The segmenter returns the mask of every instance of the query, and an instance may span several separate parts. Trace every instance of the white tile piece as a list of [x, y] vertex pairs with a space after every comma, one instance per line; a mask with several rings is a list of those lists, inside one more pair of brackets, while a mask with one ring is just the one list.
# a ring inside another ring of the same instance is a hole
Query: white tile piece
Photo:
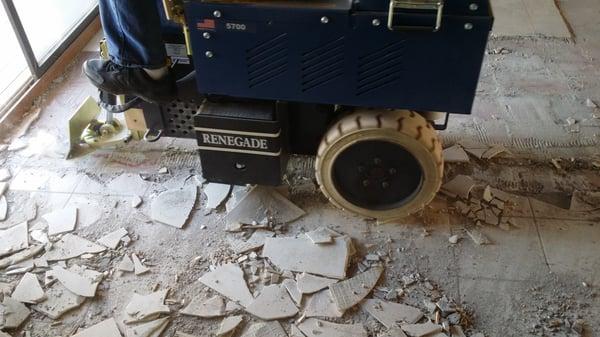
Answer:
[[227, 264], [218, 267], [214, 270], [200, 277], [199, 281], [227, 298], [238, 303], [246, 308], [253, 300], [253, 297], [248, 288], [242, 271], [239, 266], [232, 264]]
[[326, 228], [322, 227], [315, 230], [306, 233], [306, 236], [315, 244], [325, 244], [332, 243], [333, 239], [333, 236], [330, 230]]
[[321, 291], [312, 295], [307, 299], [307, 303], [303, 314], [308, 318], [312, 317], [321, 318], [340, 318], [345, 314], [345, 310], [340, 311], [337, 307], [332, 297], [330, 289], [325, 289]]
[[155, 221], [178, 228], [181, 228], [185, 225], [196, 202], [197, 196], [197, 186], [188, 186], [181, 189], [171, 190], [162, 193], [154, 199], [151, 205], [151, 218]]
[[297, 276], [298, 289], [299, 289], [301, 293], [306, 294], [310, 294], [315, 293], [330, 286], [330, 285], [338, 282], [338, 280], [329, 278], [321, 277], [306, 273], [302, 273]]
[[0, 168], [0, 182], [5, 182], [12, 178], [12, 175], [9, 169], [5, 168]]
[[28, 230], [27, 221], [17, 225], [10, 228], [4, 230], [0, 230], [0, 257], [6, 255], [25, 249], [29, 246]]
[[28, 303], [33, 304], [38, 303], [44, 300], [46, 296], [38, 281], [37, 277], [33, 274], [29, 273], [25, 273], [18, 284], [15, 288], [11, 296], [13, 299], [23, 303]]
[[1, 195], [0, 198], [0, 221], [3, 221], [7, 219], [8, 213], [8, 204], [5, 196]]
[[[288, 337], [287, 334], [279, 322], [275, 321], [270, 321], [272, 322], [256, 323], [250, 326], [240, 337]], [[325, 337], [324, 335], [320, 337]]]
[[121, 334], [117, 326], [116, 322], [114, 318], [111, 318], [96, 324], [88, 328], [84, 329], [80, 331], [71, 337], [121, 337]]
[[132, 208], [138, 208], [143, 202], [142, 198], [141, 197], [136, 195], [131, 198], [131, 204]]
[[0, 319], [3, 315], [3, 320], [4, 321], [0, 320], [0, 326], [3, 326], [4, 329], [16, 329], [21, 326], [26, 319], [30, 316], [30, 311], [25, 305], [20, 302], [13, 299], [6, 294], [3, 299], [2, 304], [4, 310], [3, 314], [0, 312]]
[[221, 323], [219, 328], [216, 334], [218, 336], [228, 336], [236, 331], [236, 330], [240, 325], [243, 321], [243, 316], [231, 316], [233, 317], [228, 317], [224, 319]]
[[73, 258], [78, 257], [84, 254], [95, 254], [103, 252], [107, 249], [102, 246], [80, 237], [72, 234], [65, 234], [61, 239], [53, 244], [52, 249], [46, 252], [43, 257], [50, 262], [63, 260], [67, 260]]
[[367, 332], [361, 324], [338, 324], [310, 318], [297, 325], [298, 327], [307, 337], [366, 337], [368, 336]]
[[326, 245], [316, 245], [306, 238], [267, 238], [263, 250], [263, 256], [268, 258], [274, 264], [281, 269], [297, 272], [305, 272], [343, 280], [346, 276], [346, 270], [350, 255], [349, 242], [343, 238], [336, 238], [332, 244]]
[[74, 230], [76, 225], [78, 209], [74, 207], [69, 207], [54, 211], [43, 216], [46, 221], [48, 225], [48, 235], [55, 235], [70, 232]]
[[125, 333], [125, 337], [159, 337], [166, 328], [169, 323], [169, 317], [159, 319], [138, 325], [132, 326], [127, 326]]
[[460, 163], [469, 162], [470, 160], [468, 155], [462, 147], [458, 144], [455, 145], [443, 150], [443, 158], [445, 163]]
[[242, 198], [238, 203], [227, 215], [225, 219], [227, 223], [235, 223], [250, 224], [255, 221], [260, 223], [265, 218], [271, 216], [275, 222], [284, 224], [296, 220], [305, 214], [305, 212], [272, 188], [257, 186]]
[[136, 293], [133, 294], [131, 299], [125, 308], [125, 323], [129, 324], [134, 323], [152, 320], [157, 318], [162, 314], [169, 314], [170, 310], [168, 306], [164, 304], [164, 302], [168, 294], [168, 289], [164, 290], [158, 291], [145, 295], [141, 295]]
[[0, 182], [0, 196], [4, 196], [5, 192], [8, 190], [9, 184], [6, 182]]
[[0, 269], [8, 267], [29, 259], [36, 255], [44, 249], [44, 246], [40, 245], [32, 246], [27, 248], [4, 258], [0, 259]]
[[285, 279], [282, 283], [282, 285], [287, 289], [288, 293], [296, 305], [299, 306], [301, 305], [303, 295], [298, 288], [296, 281], [289, 279]]
[[471, 177], [463, 175], [458, 175], [448, 182], [443, 185], [441, 189], [442, 193], [454, 197], [458, 196], [464, 199], [468, 199], [471, 191], [475, 185], [475, 181]]
[[54, 277], [70, 291], [76, 295], [91, 298], [95, 296], [97, 288], [103, 277], [102, 273], [76, 265], [75, 265], [67, 270], [59, 266], [54, 266], [52, 269]]
[[272, 232], [264, 230], [256, 230], [251, 236], [248, 240], [234, 239], [229, 239], [229, 244], [232, 250], [237, 254], [241, 254], [261, 248], [264, 244], [266, 239], [274, 236], [275, 234]]
[[217, 208], [223, 203], [230, 193], [232, 189], [232, 185], [221, 184], [217, 183], [208, 183], [203, 189], [204, 193], [207, 197], [206, 209], [212, 210]]
[[38, 304], [32, 306], [32, 309], [43, 314], [48, 317], [55, 320], [60, 318], [64, 314], [74, 309], [79, 307], [84, 303], [86, 299], [85, 297], [74, 294], [67, 289], [59, 282], [54, 282], [47, 291], [46, 294], [47, 299]]
[[134, 272], [135, 268], [135, 266], [129, 255], [125, 255], [117, 267], [118, 270], [126, 272]]
[[417, 322], [424, 316], [420, 309], [399, 303], [389, 302], [377, 299], [367, 299], [362, 304], [362, 308], [381, 323], [387, 328], [390, 329], [396, 326], [400, 323], [407, 323], [412, 324]]
[[219, 296], [215, 296], [206, 300], [198, 298], [193, 298], [191, 302], [187, 306], [180, 310], [181, 314], [189, 316], [193, 316], [203, 318], [210, 318], [221, 317], [225, 315], [225, 301]]
[[408, 336], [415, 337], [420, 337], [443, 331], [441, 325], [435, 324], [431, 322], [427, 322], [420, 324], [401, 324], [401, 328]]
[[261, 292], [246, 308], [247, 312], [263, 320], [274, 320], [292, 317], [298, 313], [298, 309], [290, 297], [285, 287], [278, 285], [270, 285], [263, 288]]
[[124, 236], [128, 235], [128, 231], [123, 228], [121, 228], [108, 234], [97, 240], [97, 242], [108, 248], [115, 249], [116, 249]]
[[356, 305], [366, 297], [370, 293], [377, 283], [383, 272], [383, 267], [373, 267], [365, 272], [357, 275], [351, 278], [332, 285], [329, 287], [334, 301], [337, 307], [341, 312], [349, 309]]
[[136, 254], [132, 254], [132, 259], [134, 266], [134, 274], [137, 275], [142, 275], [146, 273], [150, 272], [150, 269], [144, 265], [140, 259]]

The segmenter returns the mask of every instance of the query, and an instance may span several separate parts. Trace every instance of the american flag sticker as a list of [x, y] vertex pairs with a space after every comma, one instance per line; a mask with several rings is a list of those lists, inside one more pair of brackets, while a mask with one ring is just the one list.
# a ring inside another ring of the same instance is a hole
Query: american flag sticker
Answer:
[[197, 22], [197, 29], [200, 30], [214, 30], [216, 27], [215, 20], [213, 19], [204, 19], [204, 20]]

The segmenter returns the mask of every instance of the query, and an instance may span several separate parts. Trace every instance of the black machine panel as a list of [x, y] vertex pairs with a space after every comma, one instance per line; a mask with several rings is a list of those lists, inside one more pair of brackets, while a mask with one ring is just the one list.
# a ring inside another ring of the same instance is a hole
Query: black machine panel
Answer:
[[389, 1], [359, 1], [353, 4], [348, 1], [301, 1], [211, 2], [194, 0], [186, 2], [186, 14], [191, 33], [197, 78], [198, 90], [203, 93], [242, 97], [312, 103], [438, 111], [457, 113], [470, 113], [476, 89], [485, 48], [492, 21], [487, 1], [445, 0], [440, 29], [434, 33], [437, 17], [436, 10], [417, 10], [395, 9], [392, 16], [394, 27], [403, 26], [398, 30], [388, 30]]

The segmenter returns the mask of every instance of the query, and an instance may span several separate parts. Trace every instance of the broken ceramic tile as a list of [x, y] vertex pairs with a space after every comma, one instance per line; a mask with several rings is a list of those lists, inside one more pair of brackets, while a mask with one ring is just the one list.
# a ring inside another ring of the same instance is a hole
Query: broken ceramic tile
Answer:
[[419, 324], [401, 324], [401, 328], [408, 336], [415, 337], [420, 337], [436, 333], [442, 331], [442, 327], [440, 325], [430, 322]]
[[356, 305], [370, 293], [377, 283], [383, 272], [383, 267], [373, 267], [367, 271], [351, 278], [329, 286], [334, 301], [337, 307], [340, 311], [344, 311]]
[[229, 242], [231, 249], [237, 254], [242, 254], [254, 250], [261, 248], [264, 244], [266, 239], [274, 236], [275, 234], [272, 232], [264, 230], [258, 230], [253, 233], [249, 239], [245, 241], [238, 239], [230, 239]]
[[169, 323], [169, 317], [162, 318], [152, 321], [134, 326], [127, 326], [125, 336], [128, 337], [159, 337], [166, 328]]
[[[25, 305], [20, 302], [13, 299], [7, 295], [5, 295], [0, 307], [0, 318], [4, 317], [0, 321], [0, 328], [7, 329], [16, 329], [21, 326], [24, 321], [30, 316], [30, 311]], [[1, 313], [2, 309], [4, 313]]]
[[221, 205], [227, 197], [231, 191], [232, 187], [231, 185], [222, 184], [216, 183], [208, 183], [203, 189], [204, 193], [207, 197], [206, 209], [212, 210], [215, 209]]
[[136, 195], [131, 198], [131, 207], [134, 208], [138, 208], [143, 202], [142, 198], [141, 197]]
[[52, 269], [54, 277], [68, 289], [68, 290], [77, 295], [91, 298], [95, 296], [97, 288], [103, 278], [103, 274], [93, 270], [76, 265], [74, 265], [67, 270], [59, 266], [54, 266]]
[[55, 235], [70, 232], [74, 230], [76, 225], [78, 209], [74, 207], [68, 207], [63, 209], [52, 212], [42, 216], [46, 221], [48, 225], [48, 235]]
[[17, 252], [26, 248], [29, 246], [28, 233], [28, 226], [26, 221], [22, 223], [12, 227], [5, 230], [0, 230], [0, 257]]
[[6, 182], [0, 182], [0, 196], [4, 196], [5, 192], [8, 190], [9, 184]]
[[7, 257], [0, 259], [0, 269], [8, 267], [29, 259], [41, 252], [45, 247], [42, 245], [34, 245], [36, 246], [31, 246], [25, 249], [11, 255]]
[[495, 145], [485, 151], [481, 156], [482, 159], [491, 159], [503, 153], [507, 153], [509, 151], [502, 145]]
[[74, 337], [121, 337], [121, 334], [114, 319], [115, 318], [111, 318], [106, 320], [92, 326], [88, 328], [84, 329], [72, 336]]
[[181, 228], [185, 225], [196, 202], [197, 194], [197, 186], [188, 186], [181, 189], [166, 191], [157, 196], [153, 201], [151, 207], [151, 218], [155, 221], [178, 228]]
[[38, 229], [36, 229], [30, 231], [30, 235], [32, 239], [40, 243], [46, 244], [50, 242], [50, 241], [46, 232], [42, 230]]
[[287, 289], [288, 293], [294, 302], [297, 306], [300, 306], [302, 302], [302, 294], [298, 288], [297, 282], [291, 279], [285, 279], [282, 283], [282, 285]]
[[0, 221], [4, 221], [7, 219], [8, 211], [8, 206], [6, 198], [4, 195], [0, 196]]
[[218, 336], [228, 336], [232, 334], [233, 334], [243, 321], [243, 317], [241, 316], [234, 316], [226, 318], [225, 318], [221, 323], [219, 328], [216, 334]]
[[475, 181], [471, 177], [463, 175], [458, 175], [450, 181], [443, 185], [441, 189], [441, 192], [452, 197], [460, 197], [464, 199], [468, 199], [471, 191], [475, 185]]
[[239, 201], [238, 205], [229, 212], [225, 219], [227, 223], [235, 223], [250, 224], [254, 222], [261, 222], [263, 219], [271, 217], [274, 222], [284, 224], [295, 220], [306, 214], [303, 210], [299, 208], [272, 188], [257, 186], [250, 191], [245, 197]]
[[298, 309], [290, 297], [285, 287], [278, 285], [269, 285], [271, 286], [264, 287], [261, 292], [246, 308], [247, 312], [263, 320], [274, 320], [292, 317], [298, 313]]
[[389, 302], [376, 299], [367, 299], [362, 303], [362, 308], [386, 327], [386, 328], [391, 329], [399, 323], [407, 323], [412, 324], [417, 322], [424, 316], [420, 309], [399, 303]]
[[46, 294], [47, 300], [33, 306], [32, 309], [41, 313], [54, 320], [59, 319], [63, 314], [80, 306], [84, 303], [86, 299], [85, 297], [74, 294], [67, 289], [59, 282], [54, 282], [47, 291]]
[[125, 228], [121, 228], [108, 234], [97, 240], [97, 242], [108, 248], [115, 249], [116, 249], [121, 241], [121, 237], [122, 238], [128, 234], [127, 230], [123, 229]]
[[124, 255], [122, 260], [119, 264], [117, 268], [118, 270], [126, 272], [134, 272], [135, 268], [135, 266], [133, 262], [129, 256], [128, 255]]
[[43, 257], [50, 262], [63, 260], [67, 260], [73, 258], [78, 257], [84, 254], [94, 254], [104, 252], [106, 248], [78, 236], [71, 234], [66, 234], [58, 241], [52, 245], [52, 249], [46, 252]]
[[142, 275], [149, 272], [150, 270], [149, 268], [144, 265], [140, 259], [136, 254], [132, 254], [132, 259], [134, 266], [134, 274], [137, 275]]
[[322, 227], [320, 228], [306, 233], [306, 236], [315, 244], [325, 244], [332, 243], [333, 240], [333, 236], [330, 230], [326, 228]]
[[482, 231], [477, 228], [472, 226], [473, 227], [466, 228], [467, 233], [469, 236], [473, 241], [475, 243], [478, 245], [487, 245], [492, 244], [492, 242]]
[[344, 310], [340, 311], [337, 307], [334, 301], [329, 289], [325, 289], [321, 291], [316, 293], [308, 298], [306, 306], [303, 315], [308, 318], [312, 317], [323, 318], [341, 318], [345, 312]]
[[348, 262], [351, 256], [349, 247], [351, 243], [343, 237], [334, 239], [334, 243], [327, 245], [316, 245], [306, 238], [270, 238], [266, 239], [263, 251], [263, 256], [268, 258], [275, 265], [281, 269], [298, 272], [305, 272], [343, 280], [346, 276], [346, 270]]
[[397, 327], [393, 327], [387, 331], [382, 335], [379, 337], [407, 337], [405, 333], [399, 328]]
[[338, 324], [311, 318], [298, 324], [298, 328], [308, 337], [367, 337], [368, 335], [362, 324]]
[[322, 277], [317, 276], [306, 273], [302, 273], [297, 276], [297, 280], [298, 288], [302, 294], [310, 294], [315, 293], [323, 289], [328, 287], [332, 284], [338, 282], [338, 280]]
[[290, 336], [288, 337], [306, 337], [298, 327], [294, 324], [292, 324], [290, 331]]
[[45, 294], [39, 283], [37, 277], [33, 274], [29, 273], [25, 273], [18, 284], [15, 288], [11, 296], [15, 300], [24, 303], [36, 304], [42, 301], [46, 298]]
[[287, 337], [287, 334], [279, 322], [275, 321], [270, 321], [272, 322], [256, 323], [252, 325], [243, 333], [241, 337]]
[[243, 272], [240, 267], [234, 264], [227, 264], [218, 267], [214, 270], [200, 277], [199, 281], [229, 299], [236, 302], [245, 307], [246, 307], [253, 301], [253, 297], [249, 290], [244, 278]]
[[225, 315], [225, 301], [219, 296], [215, 296], [207, 300], [202, 300], [198, 298], [194, 298], [187, 306], [180, 310], [180, 313], [184, 315], [205, 318], [210, 318], [221, 317]]
[[469, 157], [468, 155], [462, 147], [458, 144], [455, 145], [443, 150], [443, 156], [444, 162], [449, 163], [456, 163], [469, 162]]
[[164, 290], [158, 291], [145, 295], [134, 293], [131, 299], [125, 308], [125, 323], [129, 324], [148, 321], [156, 319], [162, 314], [170, 314], [170, 309], [164, 303], [169, 291], [168, 289]]
[[0, 182], [5, 182], [12, 178], [12, 175], [8, 168], [0, 168]]

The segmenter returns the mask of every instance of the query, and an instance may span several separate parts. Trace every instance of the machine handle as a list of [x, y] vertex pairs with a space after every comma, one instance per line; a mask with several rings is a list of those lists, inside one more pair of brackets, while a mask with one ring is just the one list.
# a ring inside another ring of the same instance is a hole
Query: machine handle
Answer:
[[[391, 0], [390, 3], [388, 17], [388, 28], [393, 31], [404, 30], [423, 30], [437, 32], [441, 27], [443, 14], [444, 0]], [[413, 25], [409, 26], [403, 25], [394, 25], [393, 20], [396, 9], [420, 11], [435, 11], [436, 15], [435, 26], [425, 26]]]
[[147, 142], [152, 143], [157, 141], [162, 137], [163, 131], [164, 130], [156, 130], [148, 129], [145, 133], [143, 137], [143, 139]]

